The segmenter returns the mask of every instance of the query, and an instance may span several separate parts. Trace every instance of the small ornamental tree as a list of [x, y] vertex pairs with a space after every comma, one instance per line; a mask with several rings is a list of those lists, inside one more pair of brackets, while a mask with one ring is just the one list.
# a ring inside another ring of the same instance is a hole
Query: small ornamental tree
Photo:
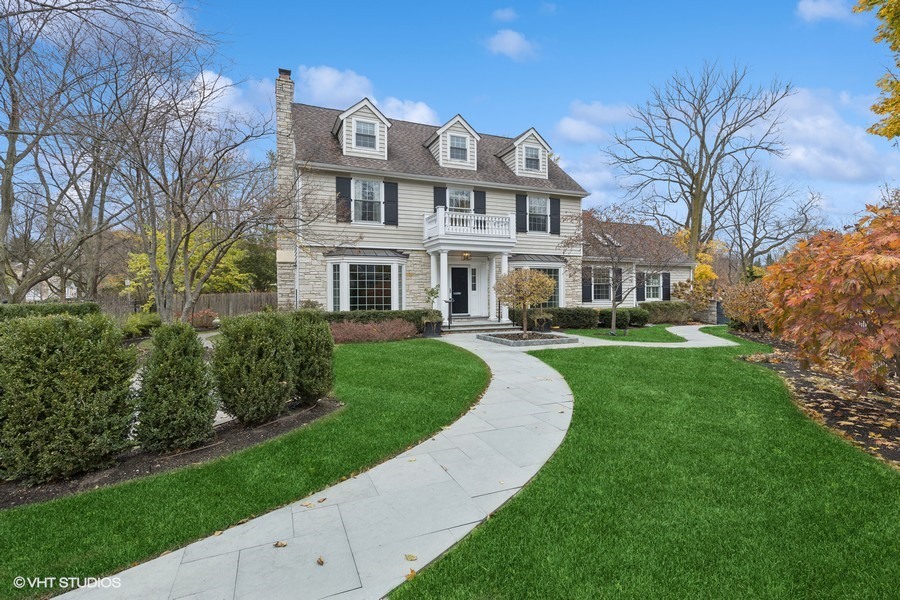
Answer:
[[848, 232], [824, 231], [801, 243], [781, 261], [769, 267], [764, 280], [771, 306], [763, 312], [767, 323], [775, 334], [795, 343], [803, 362], [820, 364], [835, 356], [842, 358], [861, 387], [884, 384], [887, 378], [900, 372], [900, 212], [895, 208], [868, 206], [866, 215]]
[[761, 332], [766, 328], [762, 313], [768, 306], [765, 289], [761, 280], [757, 279], [752, 281], [742, 281], [724, 288], [722, 295], [722, 303], [723, 311], [730, 321], [733, 328]]
[[554, 293], [556, 285], [555, 281], [541, 271], [526, 269], [517, 269], [499, 277], [495, 286], [496, 293], [500, 302], [521, 311], [523, 332], [528, 333], [528, 311], [532, 306], [547, 302]]

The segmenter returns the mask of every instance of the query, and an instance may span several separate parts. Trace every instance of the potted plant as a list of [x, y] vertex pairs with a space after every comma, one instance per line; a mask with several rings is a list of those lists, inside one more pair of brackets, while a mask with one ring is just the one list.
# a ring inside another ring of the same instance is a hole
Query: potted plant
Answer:
[[424, 337], [441, 337], [442, 329], [443, 316], [440, 311], [434, 310], [428, 310], [423, 318], [424, 328], [423, 333]]
[[533, 331], [540, 332], [550, 332], [553, 320], [553, 314], [544, 311], [540, 311], [533, 316]]

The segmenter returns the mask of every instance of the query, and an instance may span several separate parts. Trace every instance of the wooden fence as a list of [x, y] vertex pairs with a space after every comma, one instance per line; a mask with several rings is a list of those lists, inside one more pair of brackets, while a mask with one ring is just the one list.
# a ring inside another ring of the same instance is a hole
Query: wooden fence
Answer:
[[[202, 294], [193, 308], [194, 313], [208, 309], [213, 311], [221, 317], [227, 317], [262, 311], [267, 307], [277, 308], [277, 292], [249, 292], [243, 293]], [[118, 321], [123, 322], [130, 314], [141, 311], [141, 305], [125, 295], [111, 294], [104, 294], [98, 299], [102, 312], [109, 315]], [[182, 298], [176, 297], [175, 308], [176, 313], [180, 313], [183, 302]]]

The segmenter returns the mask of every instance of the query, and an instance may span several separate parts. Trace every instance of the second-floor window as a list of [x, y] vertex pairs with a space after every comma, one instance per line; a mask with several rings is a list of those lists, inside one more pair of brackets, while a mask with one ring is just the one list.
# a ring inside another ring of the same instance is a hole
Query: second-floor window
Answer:
[[354, 184], [353, 213], [353, 221], [360, 223], [373, 223], [382, 224], [381, 182], [372, 180], [355, 179]]
[[528, 196], [528, 231], [545, 232], [549, 232], [549, 199], [546, 197], [540, 197]]
[[471, 190], [455, 189], [448, 189], [448, 210], [454, 212], [472, 212], [471, 197]]
[[525, 149], [525, 169], [539, 172], [541, 163], [540, 158], [540, 149], [536, 147], [526, 146]]
[[376, 124], [371, 122], [357, 120], [355, 123], [355, 146], [359, 148], [376, 149]]
[[451, 135], [450, 138], [450, 160], [467, 161], [467, 156], [468, 142], [467, 138], [463, 136]]

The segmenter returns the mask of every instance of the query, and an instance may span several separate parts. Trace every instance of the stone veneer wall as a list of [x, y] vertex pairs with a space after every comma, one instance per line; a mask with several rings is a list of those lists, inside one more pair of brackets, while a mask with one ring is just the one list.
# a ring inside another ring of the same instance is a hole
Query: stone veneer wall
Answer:
[[424, 290], [431, 286], [431, 272], [430, 256], [426, 251], [408, 251], [409, 258], [406, 264], [405, 286], [406, 300], [406, 306], [408, 309], [431, 308], [430, 304], [426, 299]]

